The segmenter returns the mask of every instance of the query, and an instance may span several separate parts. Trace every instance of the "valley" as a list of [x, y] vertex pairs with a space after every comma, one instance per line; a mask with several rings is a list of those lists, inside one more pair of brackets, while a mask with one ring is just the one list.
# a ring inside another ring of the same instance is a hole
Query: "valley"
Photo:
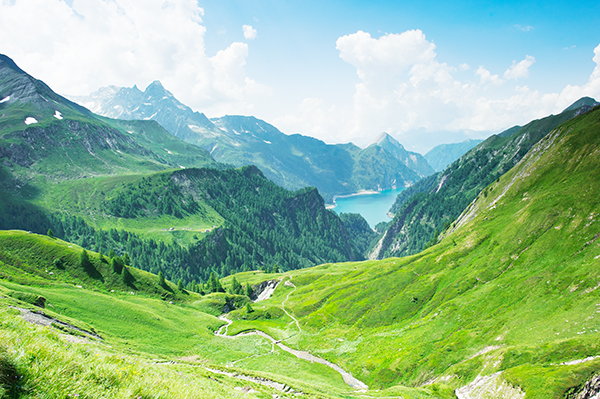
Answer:
[[[144, 91], [111, 87], [99, 109], [119, 111], [124, 120], [98, 115], [61, 96], [2, 56], [0, 63], [0, 110], [0, 397], [173, 398], [586, 398], [599, 395], [595, 382], [600, 374], [600, 185], [600, 108], [595, 100], [585, 97], [560, 113], [517, 126], [477, 144], [453, 161], [450, 147], [443, 147], [439, 173], [385, 133], [364, 150], [352, 144], [331, 145], [300, 135], [287, 136], [255, 117], [229, 116], [211, 119], [182, 105], [156, 81]], [[344, 210], [343, 197], [334, 212], [327, 209], [325, 197], [395, 187], [374, 196], [390, 203], [379, 208], [396, 214], [388, 224]], [[163, 120], [143, 120], [158, 110], [181, 109], [178, 119], [163, 111]], [[248, 156], [230, 150], [235, 140]], [[176, 133], [160, 125], [173, 122]], [[165, 101], [153, 104], [151, 96]]]

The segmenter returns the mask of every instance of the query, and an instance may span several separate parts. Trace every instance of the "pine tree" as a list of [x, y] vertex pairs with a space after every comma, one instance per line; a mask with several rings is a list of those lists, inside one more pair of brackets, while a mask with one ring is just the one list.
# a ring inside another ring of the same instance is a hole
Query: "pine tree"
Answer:
[[83, 249], [80, 255], [80, 262], [81, 266], [85, 269], [87, 269], [92, 266], [90, 261], [88, 252], [84, 249]]
[[213, 270], [210, 275], [209, 279], [207, 283], [208, 286], [207, 289], [209, 293], [216, 292], [225, 292], [215, 272]]
[[237, 295], [242, 295], [243, 293], [243, 288], [241, 284], [239, 283], [235, 277], [234, 276], [232, 280], [231, 293]]
[[123, 260], [125, 265], [130, 266], [131, 264], [131, 260], [127, 252], [125, 252], [123, 256]]
[[247, 295], [250, 299], [254, 293], [253, 290], [249, 284], [250, 283], [246, 283], [245, 289], [246, 293], [246, 297]]
[[50, 229], [48, 229], [47, 234], [48, 237], [53, 238], [55, 237], [53, 231]]
[[114, 273], [121, 274], [123, 270], [124, 266], [124, 263], [121, 257], [115, 257], [111, 259], [111, 262]]
[[177, 287], [179, 291], [183, 291], [184, 287], [183, 288], [183, 283], [181, 279], [179, 279], [177, 285]]
[[253, 308], [251, 307], [250, 303], [246, 303], [246, 313], [250, 313], [254, 312]]
[[162, 271], [159, 271], [158, 276], [158, 283], [160, 287], [166, 288], [166, 282]]

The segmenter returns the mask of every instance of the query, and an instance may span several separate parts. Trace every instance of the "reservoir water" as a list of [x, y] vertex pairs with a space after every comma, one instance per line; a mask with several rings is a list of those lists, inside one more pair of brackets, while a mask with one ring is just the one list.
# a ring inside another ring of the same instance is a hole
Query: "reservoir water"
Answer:
[[337, 213], [360, 213], [367, 221], [372, 228], [378, 223], [384, 221], [388, 222], [391, 220], [387, 214], [395, 199], [398, 194], [406, 188], [402, 187], [396, 189], [384, 190], [378, 193], [370, 194], [364, 194], [345, 197], [336, 197], [335, 202], [336, 206], [333, 210]]

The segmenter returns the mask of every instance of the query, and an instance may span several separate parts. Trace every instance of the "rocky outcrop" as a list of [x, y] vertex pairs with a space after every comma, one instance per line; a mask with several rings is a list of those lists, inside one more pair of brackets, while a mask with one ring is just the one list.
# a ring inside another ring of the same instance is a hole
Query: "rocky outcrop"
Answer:
[[254, 292], [250, 298], [256, 302], [268, 299], [272, 294], [275, 290], [278, 284], [279, 284], [279, 280], [269, 280], [261, 283], [257, 285], [252, 287]]
[[595, 399], [600, 397], [600, 374], [597, 374], [584, 384], [582, 386], [571, 389], [566, 395], [566, 399]]
[[498, 372], [491, 375], [484, 376], [478, 375], [474, 381], [467, 385], [456, 390], [455, 393], [458, 399], [525, 399], [525, 393], [517, 387], [514, 387], [507, 383], [501, 376], [502, 372]]

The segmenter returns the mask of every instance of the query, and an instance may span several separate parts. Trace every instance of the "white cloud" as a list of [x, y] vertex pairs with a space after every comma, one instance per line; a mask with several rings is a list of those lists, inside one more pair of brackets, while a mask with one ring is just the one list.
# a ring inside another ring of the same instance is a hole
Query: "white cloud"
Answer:
[[248, 40], [252, 40], [256, 38], [257, 34], [257, 30], [252, 27], [253, 26], [247, 25], [243, 25], [243, 28], [242, 26], [244, 37]]
[[481, 82], [483, 84], [491, 84], [498, 85], [504, 83], [504, 81], [496, 74], [492, 75], [489, 71], [482, 66], [481, 66], [477, 69], [476, 74], [480, 76]]
[[[470, 68], [464, 63], [455, 68], [438, 59], [434, 46], [419, 29], [398, 34], [387, 34], [377, 39], [362, 31], [339, 38], [336, 44], [341, 58], [355, 67], [360, 81], [355, 85], [352, 109], [333, 108], [321, 100], [305, 99], [294, 112], [278, 119], [281, 128], [313, 135], [329, 142], [352, 141], [358, 144], [366, 144], [383, 130], [418, 146], [422, 150], [444, 141], [442, 132], [453, 138], [485, 135], [498, 132], [511, 126], [559, 112], [583, 96], [600, 97], [600, 44], [594, 51], [595, 68], [587, 84], [580, 86], [568, 86], [559, 93], [545, 93], [522, 86], [510, 85], [513, 80], [527, 77], [535, 58], [529, 55], [519, 62], [513, 62], [504, 72], [503, 77], [481, 66], [469, 74]], [[460, 72], [461, 80], [456, 77]]]
[[535, 62], [535, 58], [533, 56], [527, 55], [526, 58], [518, 63], [515, 61], [513, 61], [512, 66], [507, 69], [503, 75], [505, 79], [515, 79], [524, 78], [529, 76], [529, 67]]
[[378, 39], [372, 38], [370, 34], [362, 31], [341, 37], [337, 40], [336, 45], [342, 59], [356, 67], [358, 76], [365, 81], [374, 81], [381, 80], [381, 72], [387, 77], [391, 74], [401, 74], [406, 72], [408, 68], [416, 64], [430, 63], [435, 57], [435, 45], [427, 41], [424, 34], [419, 30], [411, 30], [400, 34], [387, 34]]
[[0, 2], [0, 48], [22, 68], [34, 76], [44, 81], [61, 94], [84, 95], [106, 85], [129, 86], [136, 84], [142, 88], [157, 79], [183, 102], [196, 109], [212, 114], [216, 114], [250, 109], [255, 96], [264, 96], [268, 89], [246, 76], [244, 67], [248, 53], [248, 44], [234, 43], [211, 58], [205, 52], [205, 28], [202, 24], [203, 10], [195, 0], [148, 0], [141, 2], [134, 0], [113, 0], [109, 1], [75, 0], [71, 6], [60, 0], [16, 0]]
[[522, 26], [518, 24], [514, 26], [515, 27], [525, 32], [528, 32], [534, 29], [534, 27], [530, 26]]

